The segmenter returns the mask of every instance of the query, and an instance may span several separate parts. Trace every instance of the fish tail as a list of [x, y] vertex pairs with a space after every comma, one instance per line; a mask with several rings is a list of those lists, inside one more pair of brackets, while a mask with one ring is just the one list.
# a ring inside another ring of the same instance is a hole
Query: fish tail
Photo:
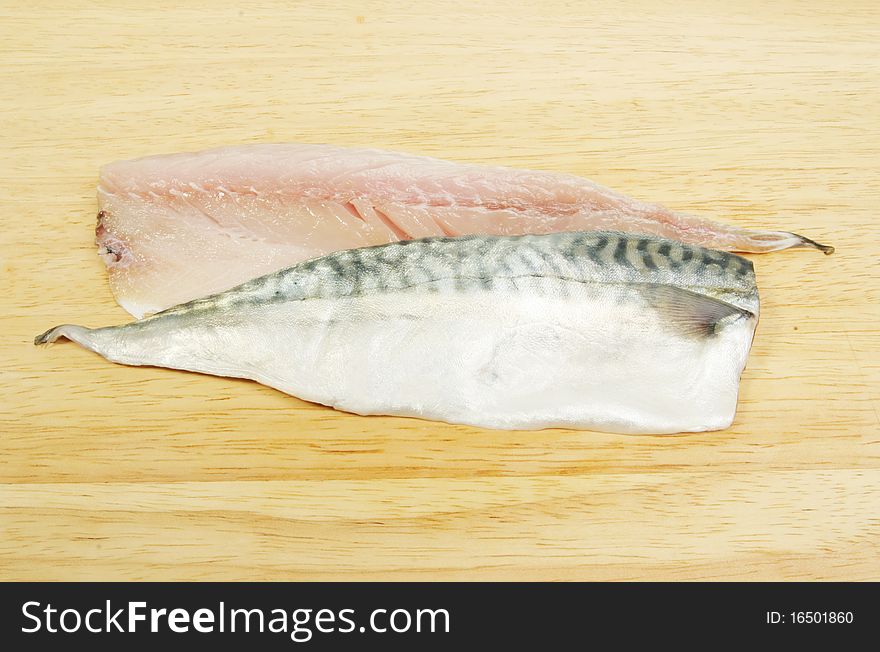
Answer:
[[112, 361], [119, 361], [119, 355], [124, 352], [120, 347], [118, 331], [120, 327], [89, 328], [71, 324], [63, 324], [50, 329], [34, 338], [34, 345], [43, 345], [52, 343], [61, 338], [65, 338]]
[[691, 244], [696, 244], [709, 248], [734, 252], [753, 253], [765, 253], [792, 248], [813, 248], [829, 255], [835, 251], [833, 246], [823, 244], [799, 234], [791, 232], [749, 228], [736, 225], [723, 224], [694, 216], [686, 213], [664, 213], [662, 209], [657, 209], [649, 216], [656, 226], [652, 231], [659, 235]]
[[826, 255], [830, 255], [835, 252], [835, 247], [830, 245], [824, 245], [802, 235], [792, 233], [790, 234], [801, 241], [797, 244], [793, 246], [798, 247], [814, 248], [820, 250]]
[[157, 317], [115, 326], [91, 328], [70, 324], [65, 324], [54, 327], [39, 335], [33, 340], [36, 345], [50, 344], [61, 338], [65, 338], [115, 363], [139, 366], [145, 365], [170, 366], [176, 356], [180, 357], [189, 354], [198, 355], [198, 346], [194, 351], [190, 345], [192, 338], [177, 336], [188, 331], [185, 327], [169, 327], [167, 319]]
[[66, 338], [77, 343], [86, 348], [92, 348], [93, 344], [89, 335], [94, 330], [85, 327], [69, 324], [64, 324], [52, 328], [34, 338], [34, 345], [40, 345], [52, 343], [62, 337]]
[[829, 256], [835, 250], [833, 246], [821, 244], [811, 239], [796, 233], [780, 231], [757, 231], [743, 230], [741, 239], [736, 244], [737, 250], [746, 252], [761, 253], [776, 251], [789, 248], [814, 248]]
[[833, 246], [823, 244], [799, 234], [785, 231], [770, 231], [739, 228], [730, 228], [717, 242], [709, 243], [709, 247], [749, 253], [764, 253], [791, 248], [814, 248], [829, 256], [836, 250]]

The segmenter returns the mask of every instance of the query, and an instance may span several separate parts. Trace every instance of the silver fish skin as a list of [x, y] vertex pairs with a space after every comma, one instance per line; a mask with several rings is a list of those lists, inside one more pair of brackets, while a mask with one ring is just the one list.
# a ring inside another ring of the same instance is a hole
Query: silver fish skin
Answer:
[[731, 424], [735, 414], [739, 384], [756, 327], [759, 301], [752, 262], [739, 256], [652, 236], [590, 231], [518, 236], [436, 237], [335, 252], [253, 280], [225, 292], [189, 302], [125, 325], [92, 329], [71, 325], [58, 326], [35, 338], [37, 345], [65, 337], [119, 364], [158, 366], [254, 380], [300, 398], [355, 413], [407, 416], [500, 429], [580, 428], [622, 433], [658, 434], [721, 429]]

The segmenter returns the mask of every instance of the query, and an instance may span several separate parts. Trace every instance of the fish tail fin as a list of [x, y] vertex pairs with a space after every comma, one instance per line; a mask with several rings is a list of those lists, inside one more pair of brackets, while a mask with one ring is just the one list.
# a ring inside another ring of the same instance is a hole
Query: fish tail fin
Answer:
[[801, 241], [793, 247], [797, 247], [814, 248], [820, 250], [826, 255], [830, 255], [835, 252], [835, 247], [830, 245], [824, 245], [804, 236], [794, 233], [790, 234]]
[[764, 253], [793, 248], [814, 248], [828, 255], [834, 252], [834, 248], [793, 232], [756, 229], [735, 225], [722, 224], [683, 213], [673, 213], [665, 214], [656, 211], [652, 216], [661, 226], [655, 233], [690, 244], [699, 244], [708, 248], [747, 253]]
[[43, 345], [52, 343], [61, 338], [65, 338], [112, 361], [116, 361], [121, 352], [118, 343], [117, 327], [94, 328], [94, 329], [72, 324], [63, 324], [50, 329], [34, 338], [34, 345]]
[[84, 327], [71, 324], [64, 324], [52, 328], [34, 338], [34, 345], [40, 345], [52, 343], [62, 337], [66, 338], [79, 344], [87, 348], [91, 348], [91, 344], [89, 334], [94, 330]]
[[733, 233], [732, 245], [728, 248], [733, 251], [738, 251], [750, 253], [763, 253], [782, 250], [789, 248], [814, 248], [830, 256], [836, 249], [832, 246], [822, 244], [816, 241], [796, 233], [781, 231], [769, 231], [745, 229], [736, 229]]

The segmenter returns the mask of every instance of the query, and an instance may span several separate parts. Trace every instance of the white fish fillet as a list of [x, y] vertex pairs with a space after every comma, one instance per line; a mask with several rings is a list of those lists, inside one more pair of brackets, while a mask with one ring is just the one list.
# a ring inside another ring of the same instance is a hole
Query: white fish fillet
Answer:
[[747, 359], [757, 319], [758, 297], [752, 263], [741, 257], [657, 238], [614, 233], [592, 232], [510, 237], [484, 236], [426, 239], [337, 252], [249, 282], [232, 290], [182, 305], [129, 325], [94, 329], [68, 325], [53, 328], [34, 340], [39, 344], [66, 337], [120, 364], [160, 366], [255, 380], [301, 398], [360, 414], [401, 415], [503, 429], [584, 428], [626, 433], [668, 433], [725, 428], [734, 419], [740, 375]]
[[829, 248], [792, 233], [743, 229], [672, 212], [658, 205], [638, 202], [580, 177], [556, 173], [462, 164], [373, 149], [351, 149], [321, 145], [276, 144], [229, 147], [196, 153], [158, 156], [109, 164], [101, 170], [98, 194], [100, 209], [96, 236], [100, 252], [109, 269], [111, 287], [120, 305], [137, 317], [234, 286], [245, 281], [333, 251], [429, 236], [476, 234], [514, 235], [586, 230], [615, 230], [659, 235], [692, 244], [730, 251], [762, 252], [809, 245], [830, 252]]

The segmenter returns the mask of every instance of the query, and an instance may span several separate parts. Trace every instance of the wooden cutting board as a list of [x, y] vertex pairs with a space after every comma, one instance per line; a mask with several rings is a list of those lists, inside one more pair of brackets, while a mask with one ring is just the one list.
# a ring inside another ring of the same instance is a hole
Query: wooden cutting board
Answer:
[[[0, 8], [0, 216], [0, 579], [880, 579], [880, 286], [878, 282], [880, 114], [880, 9], [875, 2], [633, 2], [442, 2], [402, 8], [387, 2], [251, 3], [241, 9], [214, 2], [65, 3], [5, 1]], [[400, 418], [365, 418], [331, 411], [248, 382], [156, 369], [119, 367], [70, 344], [34, 348], [32, 336], [57, 323], [114, 324], [128, 317], [114, 304], [93, 241], [97, 169], [110, 160], [235, 143], [275, 141], [319, 142], [385, 147], [452, 159], [574, 172], [636, 197], [732, 223], [795, 230], [838, 247], [830, 258], [806, 249], [754, 257], [764, 306], [734, 426], [724, 432], [666, 437], [622, 436], [580, 431], [499, 432]]]

